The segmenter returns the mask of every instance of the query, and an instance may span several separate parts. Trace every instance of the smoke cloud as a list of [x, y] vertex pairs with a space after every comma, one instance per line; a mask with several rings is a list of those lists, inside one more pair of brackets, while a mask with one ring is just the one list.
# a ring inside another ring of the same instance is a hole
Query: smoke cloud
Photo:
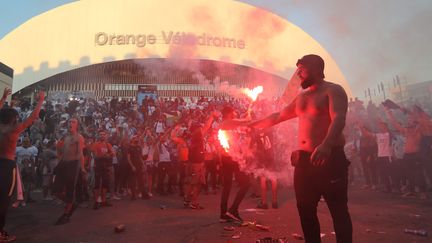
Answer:
[[375, 87], [378, 82], [390, 83], [393, 77], [397, 74], [406, 78], [411, 82], [418, 82], [431, 80], [432, 72], [429, 66], [432, 61], [432, 47], [429, 43], [432, 36], [432, 29], [428, 26], [432, 21], [432, 5], [428, 0], [410, 1], [399, 0], [393, 1], [388, 0], [380, 1], [346, 1], [340, 0], [318, 1], [280, 0], [267, 1], [261, 0], [240, 0], [243, 2], [266, 8], [276, 13], [302, 28], [326, 48], [341, 68], [351, 86], [353, 92], [359, 97], [364, 97], [363, 91], [368, 87]]

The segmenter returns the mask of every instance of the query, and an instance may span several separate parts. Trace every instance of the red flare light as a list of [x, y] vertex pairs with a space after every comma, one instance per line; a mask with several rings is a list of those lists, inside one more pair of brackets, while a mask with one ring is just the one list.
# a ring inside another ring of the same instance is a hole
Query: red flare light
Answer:
[[253, 102], [256, 101], [257, 98], [259, 94], [261, 94], [263, 91], [263, 86], [258, 86], [252, 89], [252, 90], [248, 88], [246, 88], [242, 89], [242, 93], [246, 94]]
[[226, 131], [222, 130], [218, 130], [218, 139], [220, 143], [220, 144], [224, 149], [227, 153], [228, 151], [230, 146], [229, 145], [228, 137]]

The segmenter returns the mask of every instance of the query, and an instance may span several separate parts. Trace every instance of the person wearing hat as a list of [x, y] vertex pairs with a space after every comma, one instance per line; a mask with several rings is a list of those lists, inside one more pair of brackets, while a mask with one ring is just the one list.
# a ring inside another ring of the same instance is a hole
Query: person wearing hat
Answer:
[[317, 215], [317, 206], [322, 196], [328, 205], [333, 220], [337, 243], [352, 243], [352, 224], [347, 204], [348, 200], [347, 194], [348, 182], [348, 167], [350, 163], [346, 158], [344, 151], [345, 140], [342, 132], [345, 125], [348, 102], [346, 92], [340, 85], [324, 80], [324, 61], [320, 56], [311, 54], [302, 57], [297, 63], [297, 75], [300, 80], [303, 91], [299, 93], [291, 103], [282, 110], [260, 120], [251, 122], [248, 126], [256, 128], [267, 128], [289, 119], [298, 117], [298, 144], [299, 150], [292, 152], [291, 161], [295, 167], [294, 176], [294, 186], [297, 202], [297, 206], [306, 243], [321, 242], [320, 235], [320, 227]]

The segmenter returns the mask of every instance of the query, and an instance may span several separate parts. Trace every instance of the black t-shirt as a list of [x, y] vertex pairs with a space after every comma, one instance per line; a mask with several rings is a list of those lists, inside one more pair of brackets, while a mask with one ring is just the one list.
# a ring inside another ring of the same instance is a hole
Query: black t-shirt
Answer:
[[118, 148], [117, 152], [117, 156], [118, 160], [120, 166], [127, 165], [128, 163], [127, 158], [127, 154], [128, 156], [129, 150], [127, 144], [121, 144]]
[[139, 159], [142, 155], [142, 150], [140, 146], [130, 146], [128, 150], [129, 150], [129, 152], [130, 158], [132, 163], [135, 167], [142, 166], [141, 160]]
[[202, 134], [200, 129], [197, 129], [194, 133], [193, 131], [191, 138], [189, 148], [189, 162], [192, 163], [200, 163], [204, 162], [204, 143]]

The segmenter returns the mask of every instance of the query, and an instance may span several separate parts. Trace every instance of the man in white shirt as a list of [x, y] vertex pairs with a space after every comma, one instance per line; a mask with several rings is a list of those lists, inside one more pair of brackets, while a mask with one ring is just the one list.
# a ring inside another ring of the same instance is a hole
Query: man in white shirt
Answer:
[[386, 123], [380, 120], [379, 125], [379, 132], [375, 134], [376, 139], [378, 147], [377, 159], [376, 160], [378, 171], [380, 178], [381, 182], [385, 187], [383, 192], [391, 192], [390, 177], [391, 149], [392, 151], [391, 142], [391, 138], [389, 130]]
[[27, 203], [31, 203], [35, 201], [31, 197], [31, 190], [36, 178], [36, 158], [38, 154], [38, 149], [34, 146], [31, 145], [30, 138], [26, 137], [23, 140], [23, 145], [16, 148], [16, 155], [18, 166], [20, 170], [23, 182], [25, 194], [25, 200]]
[[168, 142], [167, 142], [165, 137], [161, 137], [159, 143], [155, 146], [158, 146], [159, 156], [159, 161], [157, 167], [158, 175], [158, 179], [157, 190], [160, 195], [164, 195], [166, 194], [164, 186], [165, 177], [168, 175], [168, 172], [171, 160], [170, 154], [168, 148]]

